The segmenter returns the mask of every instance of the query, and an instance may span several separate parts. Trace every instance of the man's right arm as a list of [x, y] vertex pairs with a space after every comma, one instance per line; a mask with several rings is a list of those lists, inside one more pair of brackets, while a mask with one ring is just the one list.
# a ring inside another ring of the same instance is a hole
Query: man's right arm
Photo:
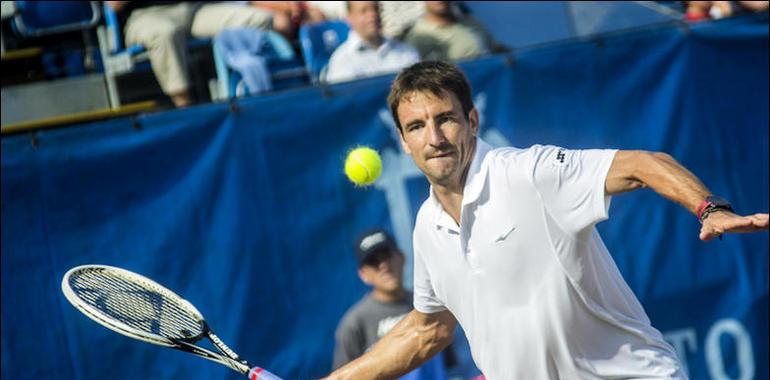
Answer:
[[454, 317], [448, 310], [427, 314], [413, 310], [386, 335], [375, 344], [369, 352], [331, 374], [327, 379], [387, 379], [396, 378], [405, 374], [420, 366], [451, 343], [453, 339], [455, 328], [457, 323]]

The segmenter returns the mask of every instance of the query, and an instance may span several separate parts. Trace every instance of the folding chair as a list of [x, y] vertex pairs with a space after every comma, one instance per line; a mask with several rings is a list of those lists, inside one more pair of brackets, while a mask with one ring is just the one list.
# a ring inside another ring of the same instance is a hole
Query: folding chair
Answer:
[[15, 1], [15, 16], [13, 22], [13, 26], [20, 35], [27, 37], [35, 37], [88, 29], [96, 26], [100, 19], [100, 14], [98, 2], [94, 1]]
[[[265, 43], [260, 54], [266, 59], [274, 91], [307, 84], [308, 80], [308, 74], [301, 60], [297, 57], [291, 44], [282, 36], [278, 33], [269, 30], [259, 32], [264, 33]], [[241, 76], [238, 72], [228, 67], [223, 56], [222, 48], [217, 38], [215, 38], [212, 45], [217, 77], [217, 94], [216, 99], [232, 98], [246, 94]]]
[[345, 22], [339, 21], [328, 21], [319, 23], [304, 25], [300, 27], [299, 33], [301, 49], [307, 70], [313, 83], [319, 83], [322, 78], [322, 73], [328, 62], [334, 50], [348, 38], [349, 27]]

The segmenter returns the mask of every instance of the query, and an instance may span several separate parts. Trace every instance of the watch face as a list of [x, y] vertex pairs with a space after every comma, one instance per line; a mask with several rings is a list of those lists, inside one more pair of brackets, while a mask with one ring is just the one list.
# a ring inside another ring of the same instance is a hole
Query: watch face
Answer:
[[725, 199], [721, 197], [717, 196], [707, 196], [706, 201], [718, 207], [731, 207], [730, 203]]

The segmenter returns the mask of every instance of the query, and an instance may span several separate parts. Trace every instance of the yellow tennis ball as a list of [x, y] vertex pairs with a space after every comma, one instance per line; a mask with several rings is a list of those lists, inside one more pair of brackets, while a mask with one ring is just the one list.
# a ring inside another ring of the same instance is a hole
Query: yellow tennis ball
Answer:
[[359, 147], [351, 150], [345, 161], [344, 170], [350, 181], [357, 185], [362, 186], [372, 185], [380, 175], [382, 170], [382, 164], [381, 159], [377, 151], [367, 147]]

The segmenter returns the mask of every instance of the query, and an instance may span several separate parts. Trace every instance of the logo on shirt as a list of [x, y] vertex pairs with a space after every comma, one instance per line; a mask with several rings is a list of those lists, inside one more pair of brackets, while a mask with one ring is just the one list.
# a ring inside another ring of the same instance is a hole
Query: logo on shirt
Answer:
[[565, 155], [564, 150], [560, 149], [559, 149], [556, 156], [556, 160], [560, 162], [560, 163], [564, 163], [565, 157]]
[[398, 316], [388, 317], [380, 320], [378, 324], [377, 333], [378, 338], [380, 338], [387, 334], [394, 326], [404, 318], [408, 314], [403, 314]]

